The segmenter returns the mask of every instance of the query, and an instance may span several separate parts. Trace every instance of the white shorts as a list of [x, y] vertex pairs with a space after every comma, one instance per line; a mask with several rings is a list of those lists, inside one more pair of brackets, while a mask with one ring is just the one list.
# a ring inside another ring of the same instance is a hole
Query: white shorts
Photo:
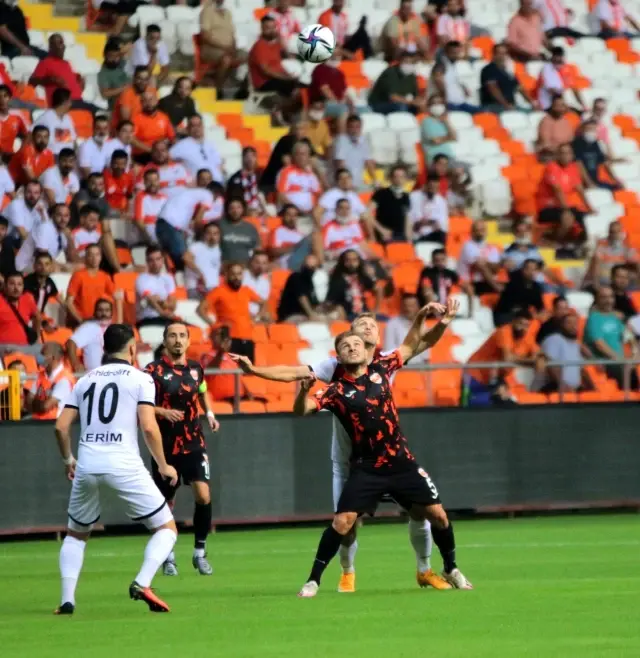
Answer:
[[101, 516], [100, 489], [104, 487], [112, 489], [127, 506], [127, 512], [132, 521], [143, 523], [149, 529], [155, 529], [173, 520], [173, 515], [164, 497], [155, 484], [146, 468], [142, 466], [139, 468], [122, 471], [118, 473], [97, 475], [84, 472], [76, 472], [71, 491], [68, 512], [68, 529], [78, 532], [89, 532]]
[[332, 445], [331, 451], [333, 482], [333, 494], [334, 510], [336, 510], [345, 483], [349, 475], [349, 463], [351, 452], [351, 440], [340, 422], [334, 416], [333, 420]]

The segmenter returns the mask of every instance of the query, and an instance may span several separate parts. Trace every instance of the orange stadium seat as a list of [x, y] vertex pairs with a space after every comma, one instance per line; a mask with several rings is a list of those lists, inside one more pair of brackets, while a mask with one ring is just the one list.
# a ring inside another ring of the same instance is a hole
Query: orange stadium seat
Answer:
[[266, 412], [265, 404], [263, 402], [251, 400], [246, 401], [241, 401], [239, 407], [240, 413], [253, 414], [262, 413]]
[[296, 343], [300, 341], [300, 337], [297, 326], [292, 324], [280, 323], [269, 325], [269, 329], [268, 329], [270, 340], [274, 343], [280, 344], [285, 343]]

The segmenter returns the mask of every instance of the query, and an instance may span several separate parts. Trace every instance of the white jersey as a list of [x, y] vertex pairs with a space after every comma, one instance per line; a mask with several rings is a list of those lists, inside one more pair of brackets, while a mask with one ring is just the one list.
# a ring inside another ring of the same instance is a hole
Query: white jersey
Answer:
[[84, 375], [76, 384], [65, 406], [77, 409], [80, 417], [81, 429], [77, 460], [77, 471], [93, 474], [107, 474], [144, 468], [138, 445], [138, 405], [145, 404], [155, 406], [155, 385], [150, 375], [141, 371], [124, 361], [119, 360], [99, 367]]

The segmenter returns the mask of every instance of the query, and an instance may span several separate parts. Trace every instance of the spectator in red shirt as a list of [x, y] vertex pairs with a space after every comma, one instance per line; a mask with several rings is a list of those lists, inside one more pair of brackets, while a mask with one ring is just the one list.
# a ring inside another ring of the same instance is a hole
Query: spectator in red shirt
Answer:
[[130, 201], [133, 197], [135, 182], [133, 173], [127, 171], [128, 157], [126, 152], [122, 150], [116, 150], [111, 157], [111, 168], [104, 170], [105, 190], [105, 197], [107, 202], [111, 208], [121, 213], [126, 213], [129, 208]]
[[313, 70], [309, 92], [310, 103], [320, 100], [325, 100], [325, 116], [339, 117], [347, 111], [352, 112], [353, 102], [347, 94], [347, 84], [345, 75], [339, 68], [341, 58], [339, 49], [338, 48], [327, 62], [317, 65]]
[[16, 138], [25, 139], [29, 133], [26, 121], [21, 113], [9, 110], [12, 94], [10, 88], [6, 85], [0, 85], [0, 153], [8, 160], [14, 153], [14, 143]]
[[45, 126], [35, 126], [32, 131], [30, 141], [25, 141], [18, 152], [13, 157], [9, 165], [9, 172], [17, 187], [24, 185], [29, 181], [36, 180], [48, 169], [55, 165], [55, 158], [53, 153], [49, 148], [50, 130]]
[[66, 88], [71, 92], [72, 109], [86, 109], [92, 112], [97, 112], [100, 108], [81, 99], [84, 86], [84, 81], [73, 69], [70, 63], [64, 57], [66, 48], [63, 37], [56, 33], [49, 36], [49, 54], [38, 63], [28, 83], [34, 87], [41, 86], [45, 88], [48, 106], [52, 107], [52, 96], [56, 88]]
[[5, 282], [4, 292], [0, 297], [0, 347], [6, 349], [25, 351], [24, 347], [40, 341], [41, 319], [36, 303], [32, 294], [24, 292], [24, 279], [22, 273], [15, 272], [8, 275]]

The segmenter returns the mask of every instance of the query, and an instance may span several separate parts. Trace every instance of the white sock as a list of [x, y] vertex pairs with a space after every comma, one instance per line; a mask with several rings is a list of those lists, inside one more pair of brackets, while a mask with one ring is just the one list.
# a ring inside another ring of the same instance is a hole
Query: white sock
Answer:
[[172, 550], [167, 557], [166, 561], [175, 562], [175, 554], [173, 550]]
[[162, 528], [152, 535], [145, 548], [144, 559], [141, 569], [135, 580], [141, 587], [149, 587], [159, 567], [164, 563], [171, 552], [177, 540], [177, 534], [172, 530], [168, 528]]
[[408, 524], [410, 540], [416, 555], [417, 565], [418, 571], [422, 573], [430, 569], [430, 560], [432, 549], [432, 543], [431, 526], [428, 520], [421, 521], [417, 521], [410, 519]]
[[75, 538], [71, 536], [67, 536], [63, 541], [59, 557], [59, 565], [61, 576], [62, 587], [61, 598], [61, 604], [69, 602], [75, 605], [75, 592], [78, 580], [82, 567], [86, 542]]
[[205, 555], [205, 548], [194, 548], [193, 555], [195, 557], [204, 557]]
[[339, 551], [340, 564], [344, 573], [355, 573], [354, 563], [358, 545], [357, 539], [349, 546], [341, 545]]

